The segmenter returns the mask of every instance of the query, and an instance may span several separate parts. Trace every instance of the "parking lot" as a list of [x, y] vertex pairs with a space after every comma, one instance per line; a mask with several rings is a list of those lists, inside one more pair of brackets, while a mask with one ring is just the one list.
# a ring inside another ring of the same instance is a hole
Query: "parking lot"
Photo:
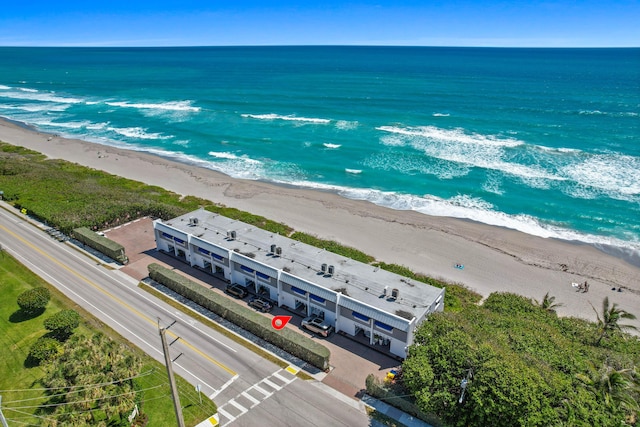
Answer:
[[[354, 399], [365, 386], [365, 380], [368, 374], [372, 373], [382, 379], [389, 371], [400, 364], [396, 359], [381, 353], [370, 347], [355, 341], [341, 334], [332, 333], [327, 339], [300, 327], [303, 316], [275, 306], [269, 313], [263, 313], [264, 316], [289, 315], [293, 316], [287, 327], [291, 328], [315, 340], [319, 340], [331, 351], [331, 370], [326, 374], [318, 376], [325, 384]], [[121, 268], [121, 271], [138, 280], [142, 280], [148, 276], [147, 266], [153, 262], [177, 269], [187, 274], [203, 285], [232, 298], [234, 298], [224, 292], [228, 283], [211, 275], [191, 267], [185, 263], [156, 250], [152, 222], [151, 218], [145, 218], [105, 231], [105, 235], [110, 239], [122, 244], [129, 259], [129, 263]], [[249, 302], [251, 296], [246, 296], [242, 300]]]

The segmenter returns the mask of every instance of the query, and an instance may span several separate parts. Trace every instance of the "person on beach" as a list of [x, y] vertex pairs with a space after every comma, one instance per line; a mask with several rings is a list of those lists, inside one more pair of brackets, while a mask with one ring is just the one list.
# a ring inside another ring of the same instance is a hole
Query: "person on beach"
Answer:
[[583, 293], [587, 293], [589, 289], [589, 285], [587, 281], [585, 281], [582, 287], [583, 290], [582, 291]]

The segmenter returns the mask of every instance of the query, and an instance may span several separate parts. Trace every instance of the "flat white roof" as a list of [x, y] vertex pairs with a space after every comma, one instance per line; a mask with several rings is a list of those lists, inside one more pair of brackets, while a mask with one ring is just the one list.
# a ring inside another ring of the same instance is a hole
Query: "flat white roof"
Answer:
[[[312, 283], [334, 291], [340, 290], [349, 297], [392, 314], [407, 318], [407, 313], [420, 320], [444, 291], [444, 290], [387, 271], [268, 231], [201, 209], [162, 223], [171, 227], [232, 251], [236, 251], [258, 262], [286, 272]], [[332, 276], [322, 273], [321, 264], [334, 265], [334, 272]], [[281, 256], [274, 256], [271, 252], [271, 244], [281, 248]], [[394, 300], [390, 297], [393, 289], [398, 289], [398, 298]], [[226, 234], [230, 231], [235, 231], [236, 239], [229, 239]]]

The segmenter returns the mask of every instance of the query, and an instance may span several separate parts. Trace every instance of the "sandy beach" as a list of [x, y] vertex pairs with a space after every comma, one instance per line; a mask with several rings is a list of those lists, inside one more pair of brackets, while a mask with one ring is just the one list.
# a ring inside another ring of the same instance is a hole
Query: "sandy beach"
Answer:
[[[627, 311], [640, 316], [640, 268], [588, 245], [536, 237], [516, 231], [453, 218], [429, 216], [411, 211], [398, 211], [374, 205], [368, 202], [349, 200], [332, 193], [292, 188], [261, 182], [234, 179], [212, 170], [184, 164], [153, 155], [40, 133], [4, 120], [0, 120], [0, 140], [40, 152], [51, 158], [59, 158], [128, 178], [165, 188], [179, 194], [196, 196], [263, 216], [288, 225], [295, 229], [357, 248], [382, 261], [404, 265], [417, 272], [465, 285], [485, 296], [497, 291], [509, 291], [539, 300], [548, 292], [564, 305], [557, 310], [559, 314], [596, 320], [591, 304], [599, 310], [605, 296]], [[571, 283], [586, 281], [591, 285], [588, 293], [577, 292]], [[456, 263], [464, 264], [464, 269], [454, 268]], [[612, 291], [613, 287], [622, 288], [623, 292]], [[640, 321], [629, 322], [640, 328]]]

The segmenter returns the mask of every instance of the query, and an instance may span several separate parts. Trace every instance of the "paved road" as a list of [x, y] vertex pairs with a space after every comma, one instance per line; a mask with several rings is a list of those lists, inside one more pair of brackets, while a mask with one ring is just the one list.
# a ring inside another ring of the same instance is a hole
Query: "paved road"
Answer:
[[171, 345], [172, 358], [179, 356], [174, 365], [175, 371], [195, 386], [199, 384], [202, 391], [218, 404], [221, 425], [272, 425], [363, 426], [370, 425], [370, 420], [362, 411], [325, 392], [320, 384], [299, 380], [291, 372], [267, 361], [227, 338], [139, 289], [135, 280], [119, 271], [105, 268], [69, 245], [57, 241], [22, 218], [0, 208], [0, 242], [3, 248], [40, 276], [53, 285], [85, 309], [157, 360], [163, 361], [157, 325], [167, 326], [176, 321], [167, 332], [169, 343], [180, 338]]

